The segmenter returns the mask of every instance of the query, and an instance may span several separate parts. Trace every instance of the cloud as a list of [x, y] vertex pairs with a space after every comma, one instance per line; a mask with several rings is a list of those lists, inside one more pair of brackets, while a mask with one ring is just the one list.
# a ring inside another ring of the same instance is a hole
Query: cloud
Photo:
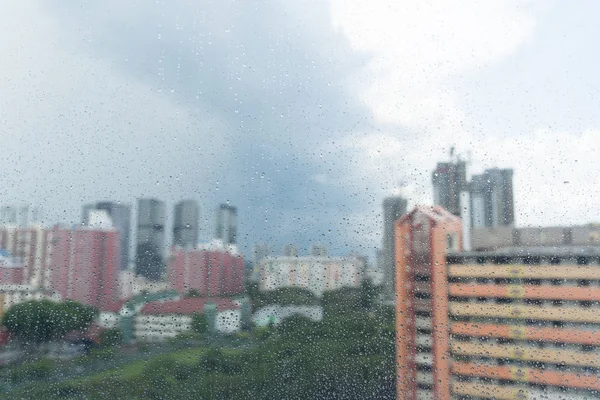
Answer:
[[[384, 196], [402, 191], [415, 203], [431, 203], [431, 171], [451, 145], [473, 150], [473, 171], [496, 165], [514, 167], [519, 222], [544, 223], [538, 204], [543, 204], [547, 189], [535, 192], [529, 188], [554, 177], [581, 183], [586, 175], [558, 170], [540, 177], [530, 171], [545, 159], [530, 158], [526, 149], [538, 142], [551, 155], [553, 142], [562, 142], [566, 159], [582, 151], [588, 158], [591, 148], [574, 148], [572, 140], [592, 140], [589, 128], [539, 131], [540, 124], [521, 131], [520, 146], [506, 138], [512, 126], [491, 123], [470, 102], [484, 97], [493, 109], [495, 102], [487, 98], [486, 86], [497, 82], [497, 76], [483, 74], [541, 42], [537, 34], [547, 6], [534, 1], [472, 1], [458, 6], [450, 1], [408, 3], [343, 1], [320, 2], [158, 1], [21, 1], [13, 3], [0, 17], [0, 34], [11, 39], [0, 43], [0, 66], [9, 78], [0, 83], [0, 129], [7, 155], [0, 163], [6, 183], [0, 201], [39, 201], [50, 212], [49, 220], [76, 221], [81, 203], [107, 197], [132, 203], [137, 196], [155, 196], [172, 204], [181, 198], [196, 198], [202, 202], [203, 238], [211, 238], [214, 225], [213, 207], [228, 199], [239, 208], [241, 245], [246, 248], [256, 241], [270, 241], [275, 248], [290, 241], [306, 247], [313, 240], [329, 245], [333, 254], [357, 250], [369, 253], [379, 242], [381, 227], [380, 207]], [[587, 214], [555, 211], [550, 220], [584, 220]], [[477, 77], [475, 89], [464, 77]], [[585, 195], [576, 195], [577, 204], [584, 205]]]

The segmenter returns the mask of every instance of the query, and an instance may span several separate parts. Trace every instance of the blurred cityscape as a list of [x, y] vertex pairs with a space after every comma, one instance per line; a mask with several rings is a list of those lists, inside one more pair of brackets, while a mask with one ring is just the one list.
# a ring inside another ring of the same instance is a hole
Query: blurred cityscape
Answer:
[[82, 205], [81, 223], [73, 227], [40, 225], [40, 209], [30, 205], [4, 206], [0, 209], [0, 312], [3, 317], [1, 362], [8, 365], [29, 359], [22, 345], [36, 335], [21, 328], [31, 308], [18, 315], [19, 305], [31, 307], [32, 302], [88, 306], [95, 312], [87, 323], [34, 341], [52, 343], [43, 353], [48, 358], [71, 359], [107, 343], [109, 337], [119, 337], [118, 345], [140, 352], [140, 345], [190, 338], [195, 331], [226, 339], [274, 327], [299, 317], [318, 323], [342, 310], [349, 299], [360, 299], [357, 308], [372, 316], [395, 308], [395, 359], [390, 351], [389, 377], [395, 375], [395, 392], [398, 399], [500, 398], [559, 399], [568, 388], [571, 400], [598, 396], [600, 361], [600, 225], [525, 227], [516, 225], [512, 169], [489, 168], [478, 174], [468, 174], [469, 161], [451, 152], [449, 160], [438, 163], [431, 175], [434, 205], [412, 205], [400, 195], [382, 200], [382, 242], [374, 261], [361, 254], [330, 255], [326, 246], [316, 242], [303, 253], [291, 242], [275, 255], [269, 243], [255, 243], [247, 260], [238, 249], [238, 209], [229, 203], [218, 205], [213, 240], [199, 244], [200, 210], [197, 200], [185, 199], [172, 206], [172, 243], [166, 243], [167, 204], [156, 198], [137, 199], [135, 218], [130, 204], [106, 201]]

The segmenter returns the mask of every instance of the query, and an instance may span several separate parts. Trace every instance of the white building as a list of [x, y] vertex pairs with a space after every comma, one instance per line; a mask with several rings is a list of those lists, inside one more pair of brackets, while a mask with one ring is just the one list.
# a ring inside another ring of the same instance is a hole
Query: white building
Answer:
[[315, 322], [320, 322], [323, 318], [323, 310], [322, 306], [292, 306], [270, 305], [261, 308], [254, 313], [252, 317], [252, 320], [255, 325], [261, 327], [267, 326], [270, 324], [277, 325], [287, 318], [294, 316], [301, 316], [309, 319]]
[[306, 256], [304, 257], [267, 257], [262, 260], [260, 266], [260, 275], [259, 288], [263, 291], [273, 290], [284, 287], [298, 287], [310, 290], [317, 296], [321, 296], [324, 292], [345, 287], [358, 287], [363, 280], [365, 265], [365, 260], [360, 257], [324, 257]]
[[41, 289], [32, 285], [24, 284], [2, 284], [0, 287], [0, 305], [2, 312], [4, 312], [14, 305], [29, 301], [49, 300], [54, 301], [61, 301], [60, 295], [46, 290]]
[[157, 342], [175, 337], [179, 334], [191, 330], [193, 315], [197, 313], [211, 314], [206, 316], [209, 324], [216, 332], [228, 334], [241, 330], [241, 305], [236, 301], [225, 299], [213, 299], [209, 300], [201, 298], [187, 298], [173, 301], [158, 301], [145, 304], [134, 318], [134, 327], [133, 336], [138, 341]]

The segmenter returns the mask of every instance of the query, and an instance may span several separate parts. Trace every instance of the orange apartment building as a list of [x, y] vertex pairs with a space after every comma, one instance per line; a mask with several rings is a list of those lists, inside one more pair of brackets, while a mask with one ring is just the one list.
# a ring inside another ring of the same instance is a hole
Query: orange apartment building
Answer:
[[600, 398], [600, 249], [592, 247], [509, 248], [490, 252], [462, 252], [454, 237], [460, 237], [460, 226], [453, 217], [433, 208], [417, 208], [396, 222], [397, 347], [397, 399], [587, 399]]

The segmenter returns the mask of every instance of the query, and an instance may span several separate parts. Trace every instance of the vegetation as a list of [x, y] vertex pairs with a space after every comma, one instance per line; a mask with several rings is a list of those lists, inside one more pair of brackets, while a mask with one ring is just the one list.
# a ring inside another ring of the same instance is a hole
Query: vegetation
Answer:
[[192, 317], [191, 325], [192, 329], [194, 332], [202, 335], [206, 333], [209, 329], [209, 325], [207, 317], [204, 313], [195, 313]]
[[275, 304], [284, 306], [287, 305], [319, 305], [320, 301], [313, 293], [306, 289], [293, 287], [281, 288], [271, 291], [260, 292], [254, 283], [249, 288], [248, 293], [251, 299], [252, 305], [252, 309], [256, 310], [262, 307]]
[[101, 331], [99, 336], [100, 344], [104, 347], [113, 347], [122, 345], [123, 341], [123, 334], [121, 330], [117, 328], [108, 329]]
[[101, 374], [64, 382], [32, 385], [12, 394], [14, 398], [81, 399], [119, 398], [136, 399], [318, 399], [394, 399], [394, 333], [393, 312], [381, 309], [369, 313], [349, 311], [333, 316], [326, 316], [322, 322], [314, 322], [301, 317], [289, 318], [277, 327], [257, 329], [253, 340], [254, 346], [247, 345], [235, 348], [191, 348], [135, 363]]
[[20, 343], [37, 345], [61, 338], [71, 331], [87, 329], [96, 316], [98, 311], [93, 308], [74, 301], [56, 302], [42, 300], [40, 301], [30, 301], [12, 306], [5, 314], [2, 323]]

